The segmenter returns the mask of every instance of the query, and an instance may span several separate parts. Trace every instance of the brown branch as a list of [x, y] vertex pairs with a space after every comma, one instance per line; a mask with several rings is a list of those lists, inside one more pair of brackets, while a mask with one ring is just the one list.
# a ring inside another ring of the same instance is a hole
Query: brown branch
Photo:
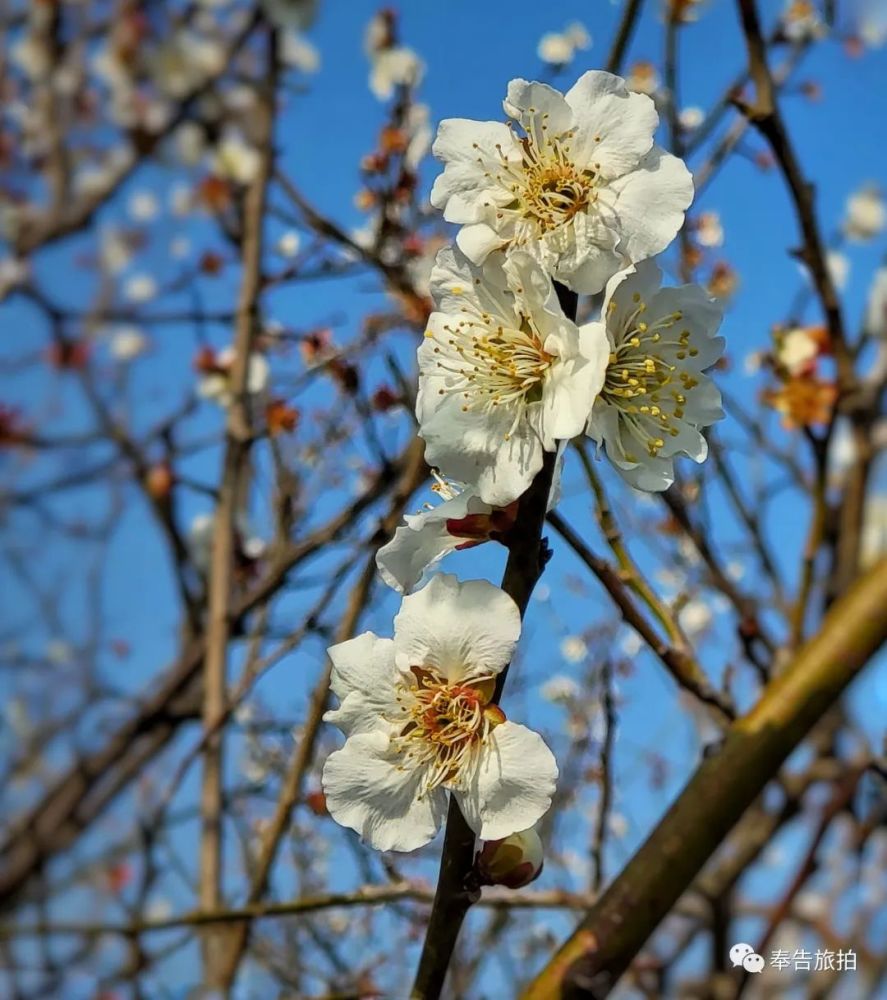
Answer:
[[594, 553], [564, 518], [553, 510], [546, 518], [603, 585], [620, 611], [624, 620], [637, 632], [664, 665], [676, 683], [704, 703], [716, 709], [718, 721], [729, 721], [735, 717], [735, 709], [728, 697], [713, 688], [701, 667], [686, 650], [673, 647], [662, 639], [637, 606], [617, 569], [609, 562]]
[[[302, 797], [305, 777], [312, 763], [323, 716], [328, 704], [331, 680], [331, 664], [328, 660], [311, 696], [306, 720], [302, 728], [300, 744], [289, 765], [274, 813], [263, 831], [256, 864], [251, 876], [248, 903], [257, 904], [267, 889], [271, 872], [294, 808]], [[360, 617], [366, 606], [376, 574], [376, 551], [393, 536], [408, 500], [428, 476], [428, 468], [424, 460], [422, 448], [417, 446], [413, 450], [391, 504], [374, 537], [364, 568], [353, 589], [336, 637], [338, 643], [355, 635]], [[250, 923], [241, 923], [225, 940], [225, 959], [221, 966], [220, 982], [225, 990], [230, 990], [248, 942]]]
[[[101, 747], [73, 763], [26, 816], [9, 824], [10, 832], [0, 850], [0, 905], [1, 909], [50, 858], [68, 848], [113, 799], [170, 740], [183, 722], [194, 717], [197, 705], [194, 684], [206, 653], [202, 636], [188, 645], [167, 674], [145, 700], [138, 714], [115, 730]], [[275, 594], [286, 581], [291, 571], [326, 545], [339, 539], [373, 503], [385, 494], [417, 452], [421, 453], [424, 444], [416, 437], [399, 458], [380, 471], [362, 495], [306, 537], [289, 542], [269, 566], [263, 578], [231, 610], [235, 624]]]
[[[862, 516], [871, 457], [871, 411], [863, 405], [865, 394], [860, 394], [851, 350], [847, 342], [839, 298], [828, 265], [825, 247], [815, 215], [813, 185], [805, 178], [778, 106], [774, 81], [769, 68], [755, 0], [737, 0], [749, 58], [749, 73], [757, 88], [753, 104], [737, 103], [767, 141], [788, 186], [803, 241], [800, 257], [808, 267], [825, 318], [836, 363], [839, 397], [834, 414], [844, 413], [849, 417], [858, 459], [853, 465], [840, 509], [828, 599], [842, 594], [857, 573]], [[828, 442], [834, 425], [832, 420], [820, 445], [818, 459], [823, 465]]]
[[[230, 909], [204, 912], [200, 911], [156, 919], [148, 919], [126, 924], [107, 922], [80, 923], [75, 921], [49, 923], [0, 925], [0, 941], [49, 935], [95, 937], [107, 934], [127, 937], [185, 927], [239, 923], [272, 917], [296, 916], [337, 908], [380, 905], [400, 901], [430, 904], [435, 896], [431, 889], [420, 884], [407, 882], [381, 885], [369, 885], [347, 892], [322, 894], [284, 902], [268, 903], [254, 903]], [[488, 889], [476, 905], [495, 910], [557, 909], [580, 910], [587, 908], [593, 900], [591, 895], [558, 890], [528, 892], [500, 891]]]
[[768, 686], [755, 708], [732, 726], [720, 752], [705, 759], [666, 816], [564, 945], [523, 994], [523, 1000], [564, 1000], [581, 997], [606, 997], [646, 941], [721, 842], [784, 762], [887, 638], [887, 619], [882, 612], [887, 601], [887, 559], [883, 559], [831, 608], [818, 635], [800, 650], [786, 670]]
[[604, 66], [607, 71], [613, 73], [620, 72], [631, 39], [638, 22], [643, 0], [627, 0], [623, 10], [622, 16]]
[[[234, 356], [231, 374], [232, 400], [228, 412], [218, 503], [215, 512], [208, 591], [208, 610], [202, 718], [206, 735], [201, 793], [201, 830], [199, 854], [199, 899], [202, 910], [218, 909], [222, 901], [223, 837], [223, 727], [227, 698], [227, 664], [231, 627], [230, 604], [232, 597], [236, 517], [248, 492], [249, 458], [252, 440], [252, 421], [247, 382], [262, 284], [263, 223], [269, 183], [273, 167], [273, 128], [276, 99], [276, 33], [268, 28], [264, 40], [268, 68], [263, 87], [258, 91], [254, 115], [260, 163], [244, 199], [241, 250], [242, 272], [233, 345]], [[217, 987], [224, 958], [224, 940], [216, 935], [206, 935], [201, 941], [205, 984]]]
[[[411, 996], [414, 1000], [435, 1000], [440, 996], [459, 933], [467, 912], [480, 895], [472, 877], [475, 835], [465, 820], [454, 797], [450, 797], [438, 884]], [[556, 461], [556, 453], [546, 453], [542, 468], [520, 500], [516, 521], [507, 541], [509, 552], [501, 587], [515, 602], [523, 619], [532, 592], [542, 573], [547, 557], [542, 535]], [[566, 315], [576, 319], [577, 295], [555, 282], [559, 301]], [[501, 698], [508, 671], [507, 666], [497, 678], [493, 701], [497, 703]]]

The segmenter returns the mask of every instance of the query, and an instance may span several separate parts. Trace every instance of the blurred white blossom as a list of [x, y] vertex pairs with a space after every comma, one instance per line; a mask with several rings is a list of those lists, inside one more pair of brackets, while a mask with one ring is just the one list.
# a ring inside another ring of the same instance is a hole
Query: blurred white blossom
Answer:
[[847, 201], [843, 229], [848, 239], [860, 242], [871, 240], [882, 232], [887, 222], [887, 211], [882, 193], [876, 185], [866, 185], [849, 197]]
[[576, 54], [577, 50], [587, 50], [591, 45], [591, 38], [582, 22], [574, 21], [567, 26], [563, 32], [550, 32], [543, 35], [540, 40], [537, 47], [537, 54], [543, 62], [556, 67], [564, 67], [571, 63]]

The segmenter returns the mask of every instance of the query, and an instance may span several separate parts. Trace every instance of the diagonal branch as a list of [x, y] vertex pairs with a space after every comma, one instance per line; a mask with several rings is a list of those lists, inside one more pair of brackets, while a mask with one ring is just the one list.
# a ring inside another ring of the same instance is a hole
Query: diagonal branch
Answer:
[[580, 997], [606, 998], [637, 953], [726, 836], [792, 752], [887, 639], [887, 619], [882, 611], [887, 603], [887, 559], [883, 559], [831, 608], [818, 635], [803, 647], [786, 670], [770, 684], [753, 710], [733, 724], [719, 753], [705, 759], [662, 821], [560, 950], [524, 992], [522, 1000], [573, 1000]]

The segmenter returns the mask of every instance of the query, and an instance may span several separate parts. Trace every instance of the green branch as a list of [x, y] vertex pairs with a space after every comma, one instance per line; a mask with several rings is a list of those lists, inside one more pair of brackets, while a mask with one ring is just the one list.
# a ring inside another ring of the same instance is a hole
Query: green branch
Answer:
[[705, 759], [666, 816], [559, 951], [522, 995], [522, 1000], [575, 1000], [580, 997], [605, 998], [639, 951], [746, 810], [791, 753], [887, 639], [887, 559], [883, 559], [834, 604], [817, 635], [798, 652], [787, 669], [769, 684], [755, 708], [732, 725], [719, 753]]

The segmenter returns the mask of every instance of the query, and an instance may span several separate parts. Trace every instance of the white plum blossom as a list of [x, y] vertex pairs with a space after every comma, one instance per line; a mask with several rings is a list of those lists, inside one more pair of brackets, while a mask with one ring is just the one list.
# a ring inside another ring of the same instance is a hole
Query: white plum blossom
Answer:
[[209, 79], [221, 73], [225, 65], [226, 53], [224, 47], [219, 41], [192, 30], [182, 29], [170, 36], [150, 57], [152, 75], [159, 90], [165, 95], [177, 100], [184, 99], [195, 91]]
[[320, 54], [314, 45], [301, 33], [291, 28], [280, 35], [278, 45], [279, 58], [284, 65], [305, 73], [314, 73], [319, 70], [321, 62]]
[[588, 653], [588, 648], [584, 639], [579, 635], [568, 635], [562, 641], [560, 645], [560, 651], [561, 655], [567, 662], [574, 663], [580, 662], [585, 659]]
[[392, 97], [398, 86], [417, 87], [420, 83], [424, 74], [424, 64], [413, 49], [405, 46], [394, 46], [383, 49], [372, 57], [369, 81], [369, 88], [378, 100], [383, 101]]
[[868, 47], [873, 49], [880, 48], [887, 40], [887, 7], [882, 0], [859, 0], [855, 5], [854, 13], [856, 22], [856, 32], [860, 40]]
[[413, 172], [417, 171], [418, 167], [430, 148], [432, 139], [432, 131], [429, 123], [430, 117], [430, 110], [427, 104], [420, 103], [412, 103], [407, 111], [404, 122], [403, 130], [409, 137], [403, 156], [403, 162], [405, 167]]
[[859, 242], [871, 241], [883, 231], [887, 222], [887, 210], [881, 190], [876, 185], [866, 185], [849, 197], [847, 201], [843, 229], [848, 239]]
[[125, 283], [123, 287], [123, 296], [132, 303], [144, 303], [150, 301], [157, 295], [158, 289], [156, 279], [148, 273], [139, 273], [131, 276]]
[[687, 131], [692, 131], [698, 128], [705, 121], [705, 114], [702, 108], [695, 106], [688, 106], [680, 111], [678, 118], [680, 126]]
[[127, 234], [116, 227], [108, 225], [102, 228], [99, 235], [99, 263], [106, 272], [113, 275], [119, 274], [127, 268], [133, 257], [132, 241]]
[[[189, 527], [186, 541], [190, 557], [196, 568], [202, 573], [207, 573], [210, 567], [215, 526], [215, 515], [211, 513], [202, 513], [194, 517]], [[250, 559], [259, 559], [267, 549], [267, 542], [255, 533], [246, 515], [241, 513], [236, 516], [234, 526], [240, 551]]]
[[541, 688], [542, 697], [553, 703], [568, 705], [577, 701], [581, 694], [581, 689], [578, 683], [572, 678], [564, 674], [555, 674]]
[[591, 38], [584, 25], [579, 22], [571, 22], [563, 32], [550, 32], [543, 35], [540, 40], [537, 47], [537, 54], [542, 61], [552, 66], [563, 67], [572, 62], [577, 50], [587, 50], [591, 45]]
[[875, 273], [869, 292], [868, 301], [865, 314], [864, 327], [865, 333], [872, 337], [887, 337], [887, 264], [883, 264]]
[[276, 244], [276, 250], [282, 256], [288, 259], [294, 258], [298, 253], [301, 242], [299, 234], [294, 230], [288, 230], [280, 236]]
[[696, 237], [699, 244], [706, 247], [713, 248], [722, 246], [724, 241], [724, 232], [719, 213], [715, 211], [708, 211], [700, 214], [696, 222]]
[[213, 161], [213, 171], [220, 178], [244, 186], [250, 184], [257, 174], [261, 164], [261, 157], [258, 151], [238, 133], [232, 131], [222, 138], [216, 149]]
[[30, 273], [30, 265], [28, 261], [17, 257], [7, 256], [0, 259], [0, 301], [14, 289], [26, 283]]
[[837, 250], [829, 250], [826, 255], [826, 265], [836, 290], [840, 292], [845, 289], [849, 275], [850, 269], [850, 262], [848, 257], [844, 254]]
[[[414, 515], [405, 515], [405, 524], [398, 527], [390, 541], [379, 549], [376, 558], [378, 570], [386, 584], [401, 592], [410, 592], [421, 580], [425, 572], [450, 552], [475, 545], [489, 537], [494, 508], [481, 500], [477, 493], [470, 489], [462, 490], [435, 474], [436, 483], [432, 488], [444, 501], [440, 504]], [[478, 538], [482, 525], [487, 528], [487, 532]]]
[[[435, 481], [431, 488], [444, 501], [435, 507], [429, 504], [418, 514], [405, 516], [405, 524], [397, 528], [392, 539], [378, 550], [376, 561], [381, 576], [388, 585], [401, 592], [409, 592], [417, 586], [427, 572], [449, 553], [473, 547], [490, 540], [506, 542], [504, 537], [514, 525], [517, 515], [517, 501], [505, 507], [495, 507], [482, 501], [473, 488], [451, 482], [432, 471]], [[561, 451], [555, 472], [548, 504], [549, 511], [558, 503], [560, 492], [560, 480], [563, 455]]]
[[206, 151], [206, 133], [202, 126], [195, 122], [189, 120], [181, 123], [173, 132], [173, 140], [176, 153], [181, 163], [187, 166], [196, 166], [202, 159]]
[[491, 702], [497, 676], [511, 659], [522, 628], [518, 609], [509, 596], [486, 581], [459, 582], [454, 576], [438, 575], [422, 590], [405, 598], [394, 622], [394, 638], [381, 638], [369, 632], [330, 648], [332, 687], [341, 704], [323, 717], [343, 731], [347, 742], [326, 761], [322, 776], [327, 808], [335, 821], [359, 833], [376, 850], [412, 851], [430, 842], [446, 816], [448, 792], [453, 793], [469, 826], [481, 839], [500, 839], [530, 827], [548, 810], [558, 774], [553, 755], [537, 732], [507, 720], [502, 709]]
[[147, 350], [149, 343], [147, 337], [137, 326], [121, 326], [112, 335], [109, 346], [111, 356], [116, 360], [123, 363], [133, 361]]
[[795, 327], [778, 334], [777, 339], [776, 355], [779, 362], [791, 375], [796, 376], [808, 372], [818, 356], [821, 352], [821, 343], [811, 332], [811, 328], [803, 327]]
[[[227, 347], [217, 354], [210, 368], [202, 372], [197, 384], [197, 394], [202, 398], [212, 400], [224, 408], [229, 407], [233, 401], [231, 389], [231, 375], [235, 354], [233, 347]], [[249, 396], [260, 396], [266, 389], [270, 379], [270, 366], [265, 356], [257, 351], [249, 355], [245, 390]]]
[[815, 41], [824, 38], [828, 33], [828, 27], [823, 21], [820, 14], [813, 0], [787, 0], [782, 17], [782, 27], [785, 37], [790, 41], [797, 44]]
[[562, 312], [551, 280], [528, 253], [490, 255], [482, 266], [473, 265], [458, 249], [447, 247], [439, 253], [431, 281], [436, 310], [431, 314], [419, 354], [420, 382], [416, 406], [421, 435], [426, 442], [426, 460], [447, 476], [473, 485], [484, 502], [503, 508], [521, 496], [543, 465], [543, 453], [557, 450], [557, 443], [581, 433], [592, 401], [601, 389], [608, 355], [606, 336], [598, 323], [579, 327]]
[[432, 188], [431, 203], [444, 211], [445, 220], [463, 225], [457, 237], [458, 248], [478, 265], [495, 249], [526, 249], [553, 278], [581, 293], [597, 293], [618, 269], [662, 251], [677, 233], [693, 195], [692, 179], [684, 164], [652, 142], [659, 118], [653, 103], [647, 96], [630, 93], [623, 79], [600, 70], [585, 73], [565, 95], [544, 84], [514, 79], [509, 85], [504, 107], [511, 124], [450, 119], [442, 121], [432, 151], [446, 165]]
[[602, 315], [611, 352], [603, 389], [595, 401], [586, 432], [606, 449], [607, 456], [629, 483], [639, 490], [654, 491], [666, 489], [674, 480], [674, 456], [684, 454], [701, 463], [707, 456], [707, 442], [698, 430], [723, 417], [720, 394], [704, 371], [718, 360], [725, 346], [722, 338], [715, 336], [722, 312], [699, 285], [660, 288], [661, 271], [653, 261], [646, 261], [615, 276], [608, 285]]
[[647, 95], [655, 100], [661, 98], [659, 93], [662, 83], [655, 64], [647, 60], [639, 60], [632, 65], [626, 78], [626, 85], [630, 91]]
[[128, 201], [128, 212], [135, 221], [148, 222], [154, 219], [158, 214], [160, 209], [158, 199], [152, 191], [143, 190], [134, 192]]
[[698, 637], [711, 626], [713, 616], [709, 606], [701, 599], [695, 599], [688, 602], [681, 610], [679, 616], [680, 625], [690, 637]]

